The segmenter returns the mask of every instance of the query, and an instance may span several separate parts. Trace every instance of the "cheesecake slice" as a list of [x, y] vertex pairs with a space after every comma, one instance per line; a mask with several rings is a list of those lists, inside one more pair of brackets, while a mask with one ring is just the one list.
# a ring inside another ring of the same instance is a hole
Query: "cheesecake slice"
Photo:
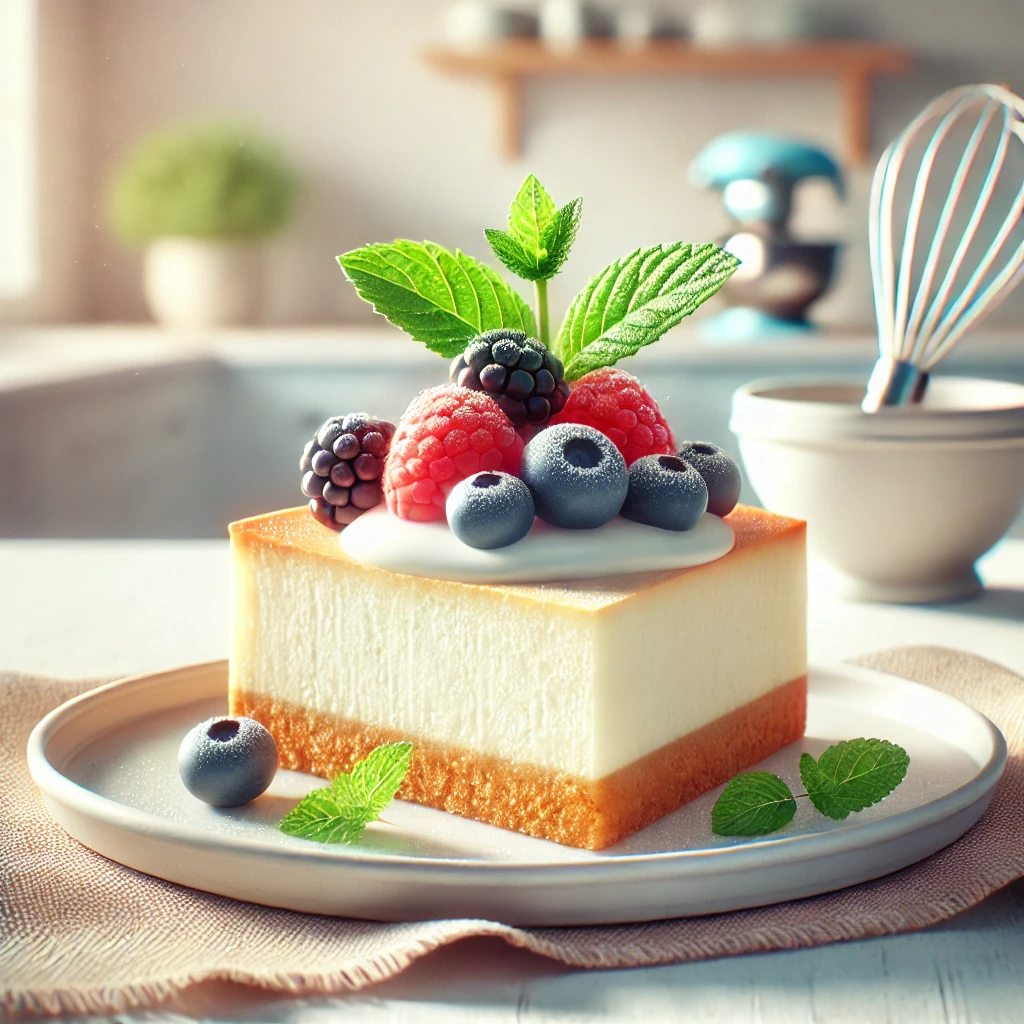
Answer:
[[234, 621], [230, 676], [230, 713], [255, 717], [275, 735], [282, 766], [326, 777], [347, 769], [381, 743], [402, 739], [414, 743], [413, 762], [398, 797], [570, 846], [602, 850], [803, 736], [806, 710], [806, 597], [805, 524], [740, 505], [727, 517], [737, 541], [729, 555], [699, 567], [589, 580], [531, 585], [478, 585], [406, 576], [355, 562], [343, 553], [337, 535], [319, 526], [303, 507], [232, 523]]

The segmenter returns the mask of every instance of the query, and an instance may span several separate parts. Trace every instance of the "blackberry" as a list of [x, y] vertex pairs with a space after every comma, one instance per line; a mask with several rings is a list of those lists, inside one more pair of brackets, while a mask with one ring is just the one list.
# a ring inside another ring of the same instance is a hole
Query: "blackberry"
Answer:
[[518, 330], [502, 328], [483, 333], [468, 345], [464, 353], [453, 361], [449, 380], [461, 386], [486, 393], [495, 400], [517, 430], [529, 426], [540, 428], [547, 424], [551, 417], [561, 411], [569, 395], [569, 386], [564, 380], [563, 366], [560, 360], [541, 343]]
[[310, 512], [321, 524], [333, 529], [340, 529], [383, 500], [381, 481], [385, 460], [396, 426], [388, 421], [370, 417], [362, 412], [327, 419], [305, 448], [300, 463], [302, 493], [309, 499]]

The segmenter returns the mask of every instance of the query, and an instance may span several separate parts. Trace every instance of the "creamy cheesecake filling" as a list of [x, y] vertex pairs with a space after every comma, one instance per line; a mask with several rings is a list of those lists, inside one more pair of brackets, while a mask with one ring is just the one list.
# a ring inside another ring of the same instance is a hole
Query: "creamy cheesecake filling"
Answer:
[[803, 535], [781, 538], [770, 545], [738, 551], [728, 558], [637, 593], [632, 599], [606, 609], [594, 629], [594, 689], [595, 727], [593, 735], [592, 773], [599, 778], [753, 701], [793, 679], [806, 675], [806, 565]]
[[430, 581], [365, 568], [344, 560], [331, 562], [276, 548], [255, 548], [235, 560], [235, 605], [245, 620], [236, 625], [231, 661], [231, 686], [351, 721], [386, 724], [402, 732], [584, 775], [591, 773], [594, 708], [589, 680], [594, 676], [591, 622], [569, 608], [519, 600], [499, 589], [441, 588]]
[[382, 724], [402, 734], [588, 780], [599, 780], [804, 675], [806, 669], [804, 540], [801, 528], [742, 549], [701, 568], [569, 585], [477, 586], [402, 576], [288, 542], [248, 543], [236, 534], [234, 574], [236, 620], [231, 665], [232, 693], [247, 693], [343, 721]]

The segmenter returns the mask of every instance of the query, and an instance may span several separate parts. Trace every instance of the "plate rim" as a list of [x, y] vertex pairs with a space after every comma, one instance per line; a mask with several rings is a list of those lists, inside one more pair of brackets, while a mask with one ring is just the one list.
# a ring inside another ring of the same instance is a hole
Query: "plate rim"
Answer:
[[[300, 862], [309, 859], [341, 864], [354, 870], [385, 872], [394, 875], [408, 872], [419, 879], [449, 880], [456, 871], [461, 882], [468, 871], [481, 880], [509, 874], [530, 884], [564, 882], [568, 874], [591, 883], [620, 875], [623, 868], [642, 867], [651, 872], [674, 874], [694, 862], [716, 872], [749, 870], [748, 860], [762, 864], [765, 854], [794, 863], [872, 846], [941, 821], [975, 804], [993, 790], [1002, 774], [1008, 754], [1005, 739], [997, 726], [984, 714], [954, 696], [915, 681], [851, 663], [809, 666], [807, 674], [840, 671], [890, 677], [906, 687], [953, 702], [975, 719], [992, 741], [992, 756], [972, 778], [948, 792], [890, 817], [861, 824], [853, 822], [822, 833], [758, 838], [728, 846], [628, 854], [544, 863], [519, 860], [488, 860], [477, 858], [440, 858], [350, 850], [340, 857], [335, 847], [275, 845], [247, 836], [220, 837], [199, 826], [180, 822], [106, 797], [66, 777], [47, 757], [47, 742], [62, 728], [94, 703], [129, 698], [130, 690], [157, 685], [157, 681], [185, 673], [228, 672], [227, 658], [119, 678], [75, 696], [46, 714], [31, 731], [27, 751], [30, 772], [43, 797], [113, 827], [185, 846], [282, 858]], [[723, 855], [729, 857], [725, 865], [718, 863]]]

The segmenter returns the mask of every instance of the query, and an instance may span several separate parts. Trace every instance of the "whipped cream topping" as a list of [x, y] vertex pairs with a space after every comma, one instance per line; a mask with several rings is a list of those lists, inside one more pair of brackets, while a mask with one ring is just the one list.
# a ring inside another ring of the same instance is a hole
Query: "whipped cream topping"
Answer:
[[720, 518], [706, 513], [694, 529], [682, 532], [664, 530], [617, 517], [601, 528], [590, 530], [559, 529], [537, 520], [525, 538], [504, 548], [485, 550], [473, 548], [461, 542], [444, 522], [418, 523], [396, 517], [380, 505], [359, 517], [339, 534], [343, 551], [355, 561], [407, 575], [473, 583], [529, 583], [592, 578], [696, 566], [716, 560], [731, 551], [735, 540], [732, 529]]

